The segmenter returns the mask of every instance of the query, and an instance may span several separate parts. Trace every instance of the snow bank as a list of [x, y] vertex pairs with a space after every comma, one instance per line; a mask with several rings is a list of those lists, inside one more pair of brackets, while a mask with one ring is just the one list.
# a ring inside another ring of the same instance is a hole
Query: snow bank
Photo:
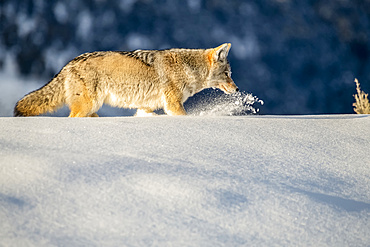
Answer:
[[135, 118], [131, 117], [74, 119], [41, 117], [35, 118], [0, 118], [0, 245], [7, 246], [367, 246], [370, 242], [370, 168], [369, 164], [370, 136], [370, 117], [366, 115], [336, 115], [330, 116], [244, 116], [237, 117], [205, 116]]

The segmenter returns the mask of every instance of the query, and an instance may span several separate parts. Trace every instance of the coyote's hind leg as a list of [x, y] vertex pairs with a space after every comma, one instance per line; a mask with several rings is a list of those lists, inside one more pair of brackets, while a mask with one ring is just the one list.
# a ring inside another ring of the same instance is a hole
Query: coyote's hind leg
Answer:
[[77, 94], [70, 98], [68, 104], [70, 109], [70, 113], [69, 117], [94, 117], [99, 116], [94, 112], [96, 111], [95, 106], [93, 102], [89, 96], [81, 93], [82, 94]]

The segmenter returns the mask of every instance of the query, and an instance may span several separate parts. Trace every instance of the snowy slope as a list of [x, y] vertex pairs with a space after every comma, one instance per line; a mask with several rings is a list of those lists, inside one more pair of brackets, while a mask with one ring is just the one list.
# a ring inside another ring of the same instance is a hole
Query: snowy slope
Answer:
[[332, 115], [328, 116], [246, 116], [236, 117], [204, 116], [136, 118], [132, 117], [76, 119], [43, 117], [33, 118], [0, 118], [0, 246], [370, 246], [370, 117], [366, 115]]

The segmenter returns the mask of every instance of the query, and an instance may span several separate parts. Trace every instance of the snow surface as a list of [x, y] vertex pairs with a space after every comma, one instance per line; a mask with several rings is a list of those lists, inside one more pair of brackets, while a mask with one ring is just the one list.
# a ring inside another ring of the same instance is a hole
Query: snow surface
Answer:
[[370, 115], [325, 115], [319, 116], [198, 116], [172, 117], [162, 116], [143, 118], [128, 117], [75, 119], [51, 117], [17, 118], [0, 117], [0, 246], [370, 246], [370, 168], [369, 164], [370, 136]]

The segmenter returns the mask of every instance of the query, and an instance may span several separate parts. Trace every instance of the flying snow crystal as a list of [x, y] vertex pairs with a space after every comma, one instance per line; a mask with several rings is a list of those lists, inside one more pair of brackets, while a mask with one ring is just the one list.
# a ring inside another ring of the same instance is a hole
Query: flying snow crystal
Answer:
[[198, 102], [189, 109], [189, 113], [193, 115], [205, 116], [209, 115], [222, 116], [229, 116], [242, 115], [255, 114], [259, 112], [259, 108], [257, 108], [256, 104], [263, 105], [264, 102], [251, 94], [243, 92], [239, 92], [232, 94], [225, 94], [219, 95], [216, 93], [212, 92], [210, 97], [206, 97]]

